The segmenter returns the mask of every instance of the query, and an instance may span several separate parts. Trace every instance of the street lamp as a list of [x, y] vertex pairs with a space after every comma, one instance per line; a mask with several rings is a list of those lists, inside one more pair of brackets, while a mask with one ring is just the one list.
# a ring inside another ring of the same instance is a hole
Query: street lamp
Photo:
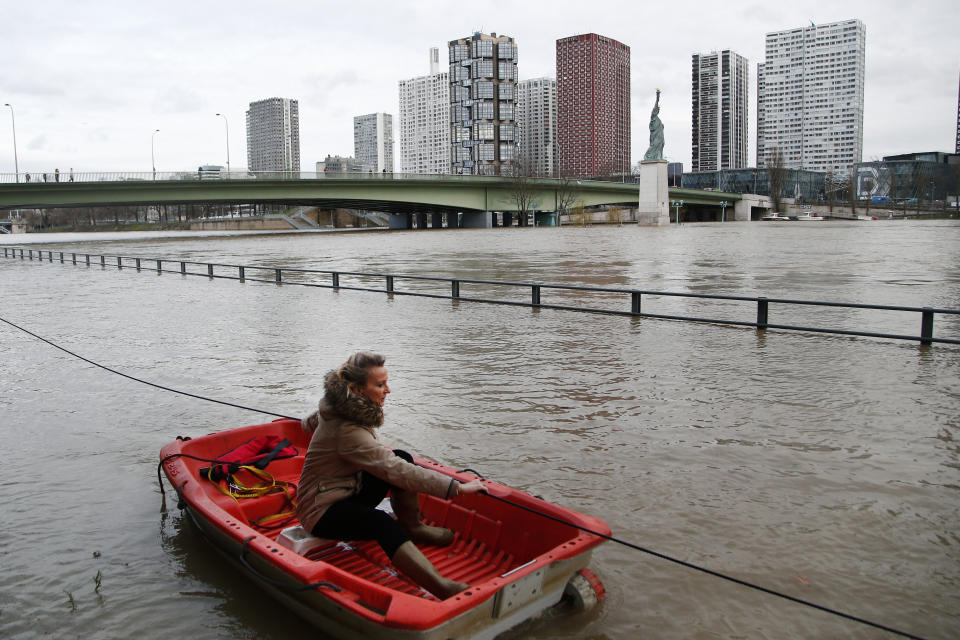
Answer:
[[152, 133], [151, 140], [151, 156], [152, 164], [153, 180], [156, 180], [155, 155], [154, 151], [155, 147], [154, 142], [156, 133], [157, 133], [161, 130], [157, 129]]
[[721, 216], [721, 223], [725, 222], [725, 211], [726, 205], [727, 207], [729, 203], [726, 201], [722, 201], [719, 203], [722, 209]]
[[15, 181], [19, 182], [18, 160], [17, 157], [16, 136], [15, 129], [15, 121], [14, 110], [11, 104], [5, 102], [4, 106], [9, 107], [11, 111], [11, 116], [13, 136], [14, 155], [15, 161]]
[[683, 200], [674, 200], [669, 203], [675, 207], [676, 212], [675, 214], [677, 226], [681, 224], [680, 222], [679, 209], [683, 204]]
[[227, 175], [229, 180], [230, 172], [230, 165], [229, 142], [229, 130], [228, 121], [225, 115], [218, 113], [216, 115], [224, 118], [226, 131], [226, 142], [227, 164]]

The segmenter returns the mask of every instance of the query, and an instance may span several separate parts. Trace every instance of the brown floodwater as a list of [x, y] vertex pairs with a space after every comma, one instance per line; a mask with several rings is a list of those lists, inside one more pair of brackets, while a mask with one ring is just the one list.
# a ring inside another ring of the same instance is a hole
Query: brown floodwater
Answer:
[[[91, 360], [166, 386], [285, 415], [306, 415], [318, 401], [323, 373], [360, 348], [384, 352], [392, 381], [381, 439], [455, 467], [466, 468], [607, 521], [618, 538], [678, 559], [926, 638], [952, 638], [960, 622], [960, 347], [636, 318], [230, 280], [0, 257], [0, 316]], [[325, 637], [269, 598], [256, 584], [222, 561], [157, 485], [158, 450], [178, 435], [191, 436], [271, 419], [263, 415], [165, 392], [109, 374], [0, 322], [0, 430], [4, 441], [0, 485], [0, 637], [251, 639]], [[623, 227], [207, 236], [142, 234], [5, 236], [0, 244], [146, 258], [900, 305], [960, 308], [960, 225], [955, 221], [877, 221], [871, 222], [693, 224], [667, 228]], [[595, 551], [592, 566], [609, 593], [601, 609], [582, 614], [546, 615], [507, 635], [514, 638], [887, 638], [891, 635], [609, 542]], [[813, 322], [917, 334], [920, 320], [914, 314], [780, 309], [770, 322]], [[690, 312], [691, 301], [645, 298], [644, 311]], [[937, 317], [936, 336], [960, 338], [960, 317]], [[754, 309], [723, 309], [750, 321]]]

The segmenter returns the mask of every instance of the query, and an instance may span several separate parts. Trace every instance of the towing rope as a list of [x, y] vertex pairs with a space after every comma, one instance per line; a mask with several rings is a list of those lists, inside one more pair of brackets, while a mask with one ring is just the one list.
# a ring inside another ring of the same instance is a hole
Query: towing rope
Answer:
[[282, 418], [299, 420], [299, 418], [224, 401], [194, 394], [155, 383], [132, 376], [116, 370], [91, 360], [73, 352], [5, 319], [0, 317], [1, 321], [45, 343], [70, 355], [99, 368], [134, 381], [163, 390], [206, 401]]
[[[834, 609], [761, 586], [657, 552], [653, 550], [580, 526], [560, 518], [491, 494], [484, 490], [480, 494], [604, 539], [653, 556], [678, 564], [685, 567], [806, 606], [897, 635], [915, 640], [926, 640], [922, 637]], [[1, 317], [1, 321], [78, 359], [110, 372], [146, 385], [198, 399], [221, 404], [277, 417], [298, 420], [294, 417], [219, 400], [171, 388], [128, 375], [79, 355], [21, 327]], [[161, 474], [162, 465], [169, 459], [183, 457], [213, 463], [217, 460], [205, 459], [177, 452], [160, 460], [157, 471], [161, 492], [163, 493]], [[253, 569], [245, 560], [246, 549], [252, 537], [244, 541], [241, 550], [240, 561], [255, 574], [272, 584], [276, 582]], [[295, 588], [307, 588], [322, 586], [336, 587], [327, 583], [315, 583]], [[472, 469], [465, 469], [460, 472], [470, 472], [482, 480], [483, 476]], [[289, 585], [276, 584], [285, 588], [289, 588]]]

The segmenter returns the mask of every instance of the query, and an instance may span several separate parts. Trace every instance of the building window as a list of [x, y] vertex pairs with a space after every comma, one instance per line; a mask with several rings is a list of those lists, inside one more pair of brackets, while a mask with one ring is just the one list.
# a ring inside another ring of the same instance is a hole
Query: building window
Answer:
[[494, 161], [494, 143], [482, 143], [474, 147], [475, 153], [475, 159], [478, 161]]
[[493, 119], [494, 115], [493, 105], [493, 101], [486, 101], [482, 102], [479, 102], [473, 105], [473, 119], [479, 120], [480, 119]]
[[478, 78], [493, 78], [493, 60], [475, 60], [472, 64], [472, 70], [471, 77], [475, 79]]
[[455, 44], [450, 46], [449, 53], [450, 62], [462, 61], [468, 58], [469, 50], [467, 44]]
[[474, 123], [474, 140], [493, 140], [494, 136], [494, 123], [481, 123]]
[[472, 84], [472, 97], [475, 99], [493, 99], [494, 95], [494, 83], [491, 81], [479, 81]]
[[472, 42], [473, 46], [473, 57], [493, 57], [493, 42], [489, 40], [475, 40]]

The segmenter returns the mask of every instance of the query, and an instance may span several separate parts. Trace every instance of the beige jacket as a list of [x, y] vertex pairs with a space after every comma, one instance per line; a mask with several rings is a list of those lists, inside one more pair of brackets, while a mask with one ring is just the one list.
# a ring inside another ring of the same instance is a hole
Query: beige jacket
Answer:
[[325, 377], [325, 393], [318, 410], [301, 422], [305, 431], [313, 433], [305, 458], [297, 493], [297, 515], [305, 531], [311, 531], [330, 505], [360, 491], [361, 471], [366, 471], [395, 487], [426, 493], [442, 498], [458, 494], [458, 481], [440, 473], [411, 464], [397, 456], [378, 441], [376, 432], [383, 419], [382, 410], [363, 396], [352, 392], [332, 371]]

